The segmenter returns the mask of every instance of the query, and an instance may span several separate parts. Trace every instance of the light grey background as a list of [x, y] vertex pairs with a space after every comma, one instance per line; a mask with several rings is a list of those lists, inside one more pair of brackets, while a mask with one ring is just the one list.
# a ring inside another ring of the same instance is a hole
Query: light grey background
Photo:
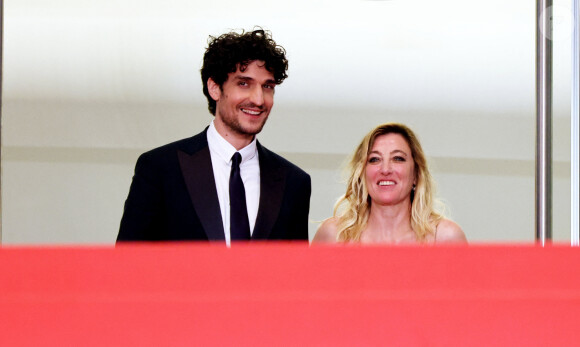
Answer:
[[[199, 70], [208, 35], [258, 25], [272, 31], [275, 40], [286, 48], [290, 62], [289, 77], [277, 90], [274, 109], [263, 132], [258, 137], [261, 143], [299, 165], [313, 177], [310, 220], [311, 238], [321, 220], [331, 215], [334, 202], [345, 191], [340, 167], [364, 135], [380, 122], [398, 121], [413, 127], [422, 142], [438, 184], [438, 195], [448, 204], [450, 217], [462, 226], [471, 242], [532, 242], [534, 238], [534, 195], [535, 115], [534, 107], [535, 3], [525, 0], [500, 1], [418, 0], [369, 1], [359, 0], [239, 1], [62, 0], [22, 0], [5, 3], [4, 42], [4, 81], [2, 139], [2, 244], [114, 244], [137, 155], [147, 150], [200, 132], [211, 120], [201, 88]], [[554, 189], [553, 217], [555, 241], [570, 242], [570, 14], [565, 1], [554, 1], [558, 15], [554, 20]]]

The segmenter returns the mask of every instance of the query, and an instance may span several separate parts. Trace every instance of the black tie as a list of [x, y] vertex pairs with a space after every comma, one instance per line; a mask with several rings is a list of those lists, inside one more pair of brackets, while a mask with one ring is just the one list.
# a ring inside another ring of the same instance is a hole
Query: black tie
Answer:
[[229, 184], [230, 204], [230, 233], [232, 241], [243, 240], [250, 240], [250, 230], [246, 202], [245, 191], [242, 179], [240, 173], [240, 168], [239, 166], [242, 158], [239, 152], [236, 152], [232, 158], [232, 164]]

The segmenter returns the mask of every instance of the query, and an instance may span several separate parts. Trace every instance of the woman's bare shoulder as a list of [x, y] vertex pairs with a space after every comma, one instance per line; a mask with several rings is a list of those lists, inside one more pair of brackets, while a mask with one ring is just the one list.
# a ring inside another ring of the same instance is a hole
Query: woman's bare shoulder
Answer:
[[442, 219], [437, 226], [436, 233], [436, 243], [467, 243], [467, 240], [465, 234], [459, 225], [453, 221], [448, 219]]
[[337, 220], [334, 216], [323, 221], [319, 227], [311, 243], [325, 243], [323, 242], [330, 243], [337, 242], [337, 237], [338, 231], [337, 224]]

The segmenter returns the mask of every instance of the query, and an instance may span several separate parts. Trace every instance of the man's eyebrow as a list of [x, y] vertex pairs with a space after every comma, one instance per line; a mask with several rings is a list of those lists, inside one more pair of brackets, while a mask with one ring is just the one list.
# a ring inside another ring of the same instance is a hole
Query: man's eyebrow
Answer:
[[254, 79], [248, 76], [236, 76], [235, 79], [239, 80], [250, 81]]
[[[243, 76], [243, 75], [241, 76], [236, 76], [235, 78], [236, 80], [249, 81], [254, 81], [254, 78], [247, 76]], [[264, 84], [271, 84], [276, 85], [276, 81], [272, 79], [267, 79]]]

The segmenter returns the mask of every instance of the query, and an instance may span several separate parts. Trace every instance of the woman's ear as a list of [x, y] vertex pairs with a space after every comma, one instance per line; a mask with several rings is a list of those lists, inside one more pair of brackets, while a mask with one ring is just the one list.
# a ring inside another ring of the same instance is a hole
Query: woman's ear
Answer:
[[219, 85], [213, 81], [210, 77], [207, 81], [207, 83], [208, 91], [212, 99], [217, 102], [220, 99], [221, 95], [221, 89]]

